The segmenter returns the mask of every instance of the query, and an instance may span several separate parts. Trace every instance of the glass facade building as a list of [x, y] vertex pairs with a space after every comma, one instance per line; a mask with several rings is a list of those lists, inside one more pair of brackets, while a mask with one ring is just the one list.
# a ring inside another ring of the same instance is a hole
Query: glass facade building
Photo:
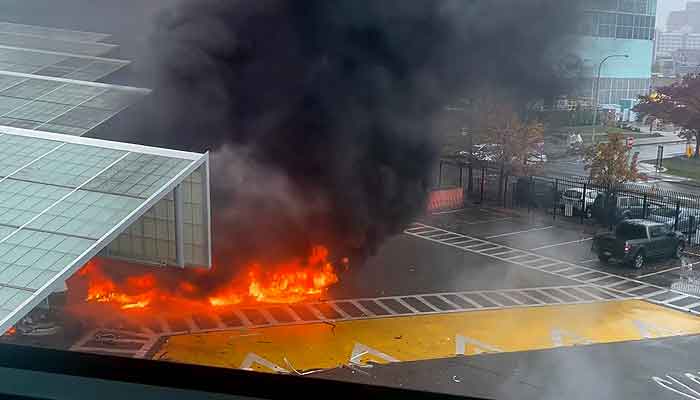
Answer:
[[615, 54], [628, 54], [629, 58], [612, 58], [607, 60], [601, 69], [598, 96], [598, 104], [619, 104], [621, 99], [632, 99], [647, 93], [651, 85], [652, 60], [653, 56], [657, 0], [586, 0], [585, 5], [585, 12], [579, 27], [579, 44], [576, 55], [581, 61], [581, 72], [576, 85], [576, 96], [591, 99], [594, 95], [599, 63], [607, 56]]

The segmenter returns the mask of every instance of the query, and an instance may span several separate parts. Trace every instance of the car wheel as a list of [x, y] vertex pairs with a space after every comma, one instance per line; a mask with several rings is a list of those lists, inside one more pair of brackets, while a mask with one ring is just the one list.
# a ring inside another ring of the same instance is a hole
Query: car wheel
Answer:
[[608, 256], [602, 255], [598, 255], [598, 258], [601, 262], [606, 263], [609, 261], [610, 257]]
[[679, 259], [682, 257], [683, 252], [685, 248], [685, 244], [682, 242], [677, 245], [675, 250], [674, 253], [674, 258]]
[[643, 252], [644, 251], [639, 251], [635, 256], [632, 261], [632, 267], [636, 269], [640, 269], [644, 267], [645, 263], [645, 256]]

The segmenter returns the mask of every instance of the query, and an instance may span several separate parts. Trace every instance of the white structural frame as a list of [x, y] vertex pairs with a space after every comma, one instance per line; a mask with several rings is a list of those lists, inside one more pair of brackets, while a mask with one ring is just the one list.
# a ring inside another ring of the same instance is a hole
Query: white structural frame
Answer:
[[[6, 21], [2, 21], [0, 24], [6, 26], [12, 26], [30, 28], [40, 28], [46, 31], [50, 31], [55, 33], [82, 34], [87, 34], [92, 36], [96, 39], [91, 41], [64, 40], [64, 41], [83, 42], [99, 42], [111, 38], [113, 35], [106, 33], [96, 32], [59, 28], [36, 25], [16, 23]], [[49, 36], [31, 33], [21, 33], [14, 31], [0, 29], [0, 32], [18, 35], [35, 37], [40, 38], [51, 38]]]
[[67, 84], [74, 84], [84, 86], [89, 86], [108, 89], [112, 89], [136, 92], [146, 95], [151, 93], [150, 89], [127, 86], [117, 85], [98, 82], [77, 80], [67, 78], [55, 77], [40, 75], [15, 72], [0, 70], [0, 75], [12, 76], [29, 79], [35, 79], [59, 82]]
[[[119, 45], [97, 41], [85, 41], [67, 40], [35, 35], [32, 35], [0, 31], [1, 35], [13, 36], [21, 39], [23, 37], [40, 41], [43, 41], [48, 44], [52, 44], [59, 47], [61, 43], [68, 44], [75, 44], [89, 46], [93, 49], [99, 49], [94, 52], [90, 51], [94, 54], [81, 53], [86, 55], [91, 55], [98, 56], [93, 53], [98, 53], [104, 55], [108, 54], [119, 48]], [[75, 54], [81, 54], [79, 53], [72, 53]]]
[[[208, 153], [201, 154], [126, 143], [113, 142], [104, 140], [10, 127], [0, 126], [0, 133], [28, 137], [106, 148], [136, 153], [148, 154], [188, 160], [189, 164], [118, 223], [69, 264], [56, 274], [9, 314], [0, 320], [0, 332], [6, 331], [54, 291], [63, 289], [65, 280], [69, 277], [116, 238], [133, 223], [178, 186], [189, 176], [201, 166], [207, 172], [209, 159]], [[207, 193], [203, 203], [206, 214], [210, 216], [208, 172], [202, 175], [202, 186], [206, 187]], [[210, 217], [204, 220], [209, 237], [207, 253], [208, 259], [211, 262], [211, 240]], [[183, 222], [181, 217], [176, 225]], [[177, 241], [183, 240], [182, 234]]]
[[105, 57], [95, 56], [54, 51], [40, 49], [36, 49], [13, 46], [5, 45], [0, 45], [0, 49], [42, 54], [52, 55], [65, 57], [70, 58], [78, 58], [96, 61], [108, 62], [122, 64], [124, 67], [132, 63], [130, 60], [121, 59]]

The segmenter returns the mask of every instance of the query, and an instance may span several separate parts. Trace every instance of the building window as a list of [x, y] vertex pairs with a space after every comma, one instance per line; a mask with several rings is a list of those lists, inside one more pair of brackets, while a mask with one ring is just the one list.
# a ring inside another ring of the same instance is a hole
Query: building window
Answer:
[[[653, 15], [647, 15], [627, 13], [620, 13], [600, 11], [587, 11], [580, 25], [579, 33], [584, 35], [630, 39], [652, 40], [654, 38], [655, 18]], [[647, 0], [619, 0], [630, 2], [635, 6], [635, 10], [645, 8]], [[644, 2], [644, 6], [639, 5], [639, 1]]]

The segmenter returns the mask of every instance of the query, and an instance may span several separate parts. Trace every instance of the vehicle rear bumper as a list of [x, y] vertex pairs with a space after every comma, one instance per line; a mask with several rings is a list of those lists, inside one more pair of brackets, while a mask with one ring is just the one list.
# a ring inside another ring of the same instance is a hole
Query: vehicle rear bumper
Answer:
[[613, 250], [614, 249], [602, 248], [598, 248], [594, 245], [592, 248], [592, 252], [596, 254], [600, 257], [601, 256], [608, 257], [609, 260], [618, 262], [623, 263], [631, 262], [633, 258], [634, 252], [632, 251], [626, 253]]

